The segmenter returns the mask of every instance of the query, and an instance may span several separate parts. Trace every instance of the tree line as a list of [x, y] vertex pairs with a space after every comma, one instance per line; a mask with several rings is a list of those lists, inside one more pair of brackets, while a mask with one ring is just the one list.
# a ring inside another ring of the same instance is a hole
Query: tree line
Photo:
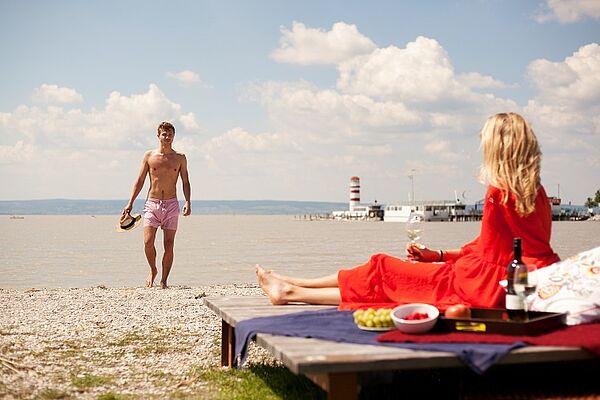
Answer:
[[598, 206], [600, 203], [600, 190], [597, 190], [593, 198], [592, 197], [588, 197], [585, 203], [585, 206], [589, 208], [598, 207]]

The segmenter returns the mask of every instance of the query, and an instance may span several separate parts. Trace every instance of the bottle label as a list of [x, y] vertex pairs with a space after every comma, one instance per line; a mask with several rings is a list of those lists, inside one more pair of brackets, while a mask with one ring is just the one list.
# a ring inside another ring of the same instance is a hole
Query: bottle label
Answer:
[[511, 310], [520, 310], [524, 309], [524, 306], [522, 300], [517, 295], [507, 294], [506, 297], [505, 301], [506, 305], [506, 309]]

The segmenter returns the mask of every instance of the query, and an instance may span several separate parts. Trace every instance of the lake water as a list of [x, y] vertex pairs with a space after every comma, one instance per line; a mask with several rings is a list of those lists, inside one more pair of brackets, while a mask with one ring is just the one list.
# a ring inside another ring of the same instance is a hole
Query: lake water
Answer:
[[[169, 281], [171, 285], [198, 285], [255, 282], [254, 264], [259, 263], [268, 268], [287, 274], [314, 277], [361, 264], [373, 253], [382, 252], [403, 257], [406, 236], [404, 224], [394, 223], [355, 221], [312, 221], [298, 220], [291, 216], [247, 215], [195, 215], [180, 219], [175, 248], [175, 260]], [[142, 226], [130, 232], [120, 233], [113, 231], [119, 218], [112, 216], [86, 216], [28, 215], [21, 219], [10, 219], [8, 215], [0, 216], [0, 287], [22, 288], [37, 287], [86, 287], [102, 285], [113, 287], [131, 287], [143, 285], [148, 269], [143, 252]], [[552, 246], [563, 258], [600, 245], [600, 222], [554, 222], [553, 228]], [[425, 224], [421, 242], [433, 248], [451, 248], [458, 247], [474, 238], [479, 232], [480, 222], [431, 222]], [[162, 253], [162, 232], [157, 233], [157, 249], [160, 257]]]

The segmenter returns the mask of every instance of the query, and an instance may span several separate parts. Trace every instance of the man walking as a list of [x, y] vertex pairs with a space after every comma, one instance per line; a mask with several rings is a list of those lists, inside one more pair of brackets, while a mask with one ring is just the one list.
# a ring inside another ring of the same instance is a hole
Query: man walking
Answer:
[[143, 187], [147, 174], [150, 178], [150, 189], [144, 208], [143, 218], [145, 254], [150, 268], [150, 272], [146, 281], [146, 287], [153, 287], [157, 273], [155, 239], [158, 228], [162, 227], [164, 240], [164, 253], [162, 261], [162, 274], [160, 282], [161, 289], [167, 288], [167, 280], [174, 260], [174, 241], [177, 228], [180, 209], [177, 197], [176, 184], [179, 176], [181, 176], [185, 201], [182, 211], [184, 216], [191, 215], [191, 188], [188, 175], [187, 160], [184, 154], [176, 152], [172, 147], [175, 134], [175, 127], [170, 122], [163, 122], [158, 126], [157, 135], [160, 144], [157, 149], [147, 151], [144, 155], [139, 175], [134, 184], [131, 198], [123, 210], [122, 215], [130, 214], [134, 202]]

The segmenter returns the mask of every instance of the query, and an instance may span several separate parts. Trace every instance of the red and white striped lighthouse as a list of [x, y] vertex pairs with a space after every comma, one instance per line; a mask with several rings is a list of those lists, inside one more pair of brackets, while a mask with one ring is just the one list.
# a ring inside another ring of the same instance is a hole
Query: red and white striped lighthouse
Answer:
[[349, 209], [350, 211], [354, 211], [354, 207], [359, 205], [360, 203], [360, 178], [356, 176], [354, 176], [350, 178], [350, 190]]

